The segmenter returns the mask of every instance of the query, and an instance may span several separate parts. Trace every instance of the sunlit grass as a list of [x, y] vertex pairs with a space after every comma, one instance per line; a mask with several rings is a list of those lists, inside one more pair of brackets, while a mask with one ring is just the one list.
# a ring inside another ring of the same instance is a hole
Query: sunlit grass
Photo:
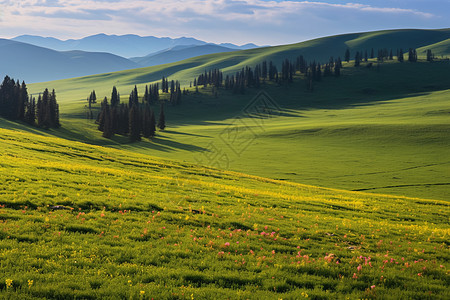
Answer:
[[[210, 298], [300, 299], [304, 297], [320, 299], [339, 298], [417, 298], [444, 299], [448, 297], [448, 266], [449, 204], [442, 201], [368, 194], [320, 188], [165, 160], [134, 153], [15, 131], [1, 129], [0, 179], [3, 184], [0, 193], [0, 274], [1, 297], [12, 298], [159, 298], [203, 299]], [[67, 210], [51, 209], [56, 205], [63, 205]]]

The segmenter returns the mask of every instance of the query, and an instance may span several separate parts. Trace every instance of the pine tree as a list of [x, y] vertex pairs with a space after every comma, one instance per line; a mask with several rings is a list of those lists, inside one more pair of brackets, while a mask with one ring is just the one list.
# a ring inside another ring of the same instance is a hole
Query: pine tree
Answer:
[[417, 53], [415, 49], [409, 48], [409, 54], [408, 61], [411, 62], [417, 62]]
[[348, 48], [347, 47], [344, 58], [347, 63], [350, 61], [350, 49]]
[[42, 127], [47, 128], [52, 127], [52, 114], [51, 116], [52, 111], [50, 103], [50, 95], [48, 89], [45, 89], [43, 93], [42, 100], [42, 104], [43, 120]]
[[92, 103], [95, 104], [97, 99], [95, 90], [93, 90], [92, 93]]
[[138, 105], [133, 105], [130, 110], [129, 113], [129, 138], [131, 142], [140, 141], [141, 139], [141, 122], [139, 109]]
[[265, 80], [266, 79], [268, 74], [267, 65], [267, 61], [263, 61], [262, 66], [262, 78]]
[[336, 63], [335, 66], [334, 71], [334, 75], [337, 77], [339, 77], [341, 73], [341, 68], [340, 57], [339, 59], [339, 63]]
[[122, 135], [127, 135], [129, 131], [129, 109], [127, 105], [123, 103], [120, 106], [119, 113], [118, 126], [119, 128], [118, 133]]
[[42, 127], [44, 123], [44, 108], [42, 100], [42, 98], [41, 94], [39, 94], [37, 103], [36, 108], [37, 121], [37, 125], [38, 127]]
[[401, 48], [399, 51], [398, 58], [397, 58], [399, 62], [403, 62], [404, 60], [404, 56], [403, 51]]
[[142, 133], [143, 137], [148, 138], [150, 137], [150, 108], [148, 104], [146, 104], [142, 115]]
[[355, 67], [359, 67], [360, 65], [361, 57], [359, 51], [357, 51], [355, 57], [355, 61], [354, 65]]
[[146, 84], [145, 89], [144, 95], [143, 102], [148, 104], [150, 101], [150, 96], [148, 87]]
[[102, 136], [106, 138], [111, 138], [114, 134], [114, 128], [113, 130], [114, 125], [112, 117], [111, 110], [106, 98], [105, 97], [104, 113], [103, 111], [104, 125], [103, 134]]
[[97, 119], [98, 127], [99, 130], [103, 132], [105, 127], [106, 109], [107, 111], [108, 101], [106, 97], [105, 97], [101, 104], [101, 109]]
[[433, 57], [432, 51], [428, 49], [426, 52], [426, 57], [428, 58], [426, 58], [428, 62], [434, 61], [433, 60], [434, 56]]
[[27, 102], [26, 107], [24, 118], [24, 121], [29, 124], [31, 125], [35, 125], [36, 111], [36, 106], [35, 99], [31, 97], [30, 98]]
[[151, 110], [150, 113], [150, 124], [149, 122], [150, 128], [150, 137], [154, 137], [156, 132], [156, 121], [155, 116], [153, 110]]
[[111, 97], [111, 102], [110, 100], [111, 106], [111, 107], [115, 107], [119, 105], [120, 101], [119, 97], [118, 92], [115, 86], [113, 86]]
[[59, 128], [61, 125], [59, 119], [59, 106], [57, 103], [56, 98], [56, 94], [54, 88], [50, 96], [49, 106], [50, 106], [49, 110], [51, 115], [50, 117], [51, 123], [51, 127], [55, 128]]
[[160, 113], [158, 122], [157, 127], [162, 130], [164, 130], [166, 127], [165, 121], [164, 106], [162, 102], [160, 108]]

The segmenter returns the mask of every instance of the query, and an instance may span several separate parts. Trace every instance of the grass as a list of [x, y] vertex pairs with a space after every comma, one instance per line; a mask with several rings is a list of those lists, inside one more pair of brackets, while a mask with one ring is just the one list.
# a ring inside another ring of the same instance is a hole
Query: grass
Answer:
[[[158, 298], [171, 299], [249, 298], [268, 299], [390, 298], [445, 299], [449, 297], [448, 280], [448, 216], [450, 211], [448, 202], [320, 188], [171, 161], [131, 152], [5, 129], [0, 129], [2, 152], [0, 156], [0, 177], [3, 184], [0, 196], [0, 289], [1, 297], [12, 299], [50, 298], [69, 299], [121, 298], [142, 299]], [[67, 210], [51, 209], [62, 204]]]
[[[212, 98], [209, 87], [184, 98], [181, 106], [165, 108], [169, 127], [152, 140], [129, 144], [126, 137], [102, 138], [93, 122], [85, 119], [85, 99], [94, 88], [99, 98], [108, 94], [115, 83], [124, 97], [134, 84], [156, 80], [170, 68], [186, 82], [203, 67], [256, 62], [266, 55], [281, 55], [276, 48], [243, 52], [242, 57], [207, 56], [169, 65], [48, 83], [30, 85], [30, 91], [36, 93], [46, 87], [57, 89], [63, 129], [41, 130], [0, 119], [0, 182], [0, 297], [7, 299], [95, 299], [99, 298], [170, 299], [252, 298], [257, 299], [446, 299], [450, 298], [448, 262], [450, 257], [448, 238], [450, 232], [449, 175], [449, 62], [385, 63], [373, 68], [354, 68], [346, 64], [341, 78], [325, 78], [315, 86], [315, 92], [307, 92], [300, 75], [288, 86], [266, 83], [263, 89], [273, 108], [261, 110], [261, 98], [254, 98], [259, 91], [250, 88], [244, 96], [221, 91], [218, 98]], [[382, 34], [352, 36], [353, 43], [360, 46]], [[295, 46], [286, 46], [283, 51], [297, 51]]]
[[[243, 109], [250, 103], [258, 91], [250, 90], [244, 95], [234, 95], [222, 90], [218, 99], [212, 98], [209, 89], [200, 89], [201, 94], [185, 97], [180, 107], [167, 107], [168, 130], [159, 133], [154, 140], [129, 145], [126, 138], [117, 137], [112, 140], [103, 139], [93, 123], [85, 120], [84, 102], [75, 100], [72, 89], [66, 90], [66, 81], [50, 83], [57, 87], [64, 126], [62, 130], [50, 133], [61, 137], [173, 159], [209, 165], [271, 178], [286, 180], [326, 187], [377, 192], [426, 198], [448, 200], [450, 173], [448, 107], [450, 69], [447, 61], [428, 63], [422, 61], [416, 64], [384, 63], [379, 69], [353, 68], [351, 64], [346, 64], [341, 78], [326, 78], [316, 85], [314, 93], [306, 92], [301, 77], [288, 87], [266, 83], [264, 90], [280, 108], [271, 117], [257, 121], [243, 113]], [[236, 126], [236, 117], [240, 117], [241, 131], [233, 141], [227, 140], [225, 135]], [[96, 87], [95, 80], [84, 88], [75, 80], [72, 86], [87, 93]], [[220, 154], [223, 162], [216, 161]], [[32, 85], [31, 89], [36, 92], [36, 86]], [[246, 140], [251, 142], [246, 148]]]

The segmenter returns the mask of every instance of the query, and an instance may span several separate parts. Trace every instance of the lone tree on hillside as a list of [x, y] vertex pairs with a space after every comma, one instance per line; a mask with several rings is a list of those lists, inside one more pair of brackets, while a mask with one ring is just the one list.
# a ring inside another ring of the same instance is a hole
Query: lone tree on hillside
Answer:
[[118, 105], [120, 102], [120, 100], [118, 92], [115, 86], [113, 86], [111, 97], [111, 106], [114, 107], [118, 106]]

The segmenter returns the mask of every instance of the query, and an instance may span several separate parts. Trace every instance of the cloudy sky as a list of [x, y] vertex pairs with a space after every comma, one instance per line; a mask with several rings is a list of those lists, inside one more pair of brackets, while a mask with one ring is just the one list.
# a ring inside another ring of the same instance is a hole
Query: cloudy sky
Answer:
[[207, 1], [201, 0], [161, 0], [157, 1], [147, 0], [130, 1], [124, 0], [0, 0], [0, 37], [9, 38], [19, 35], [28, 34], [57, 37], [61, 39], [78, 38], [98, 33], [115, 34], [130, 34], [177, 37], [188, 36], [211, 42], [229, 42], [240, 44], [251, 42], [261, 45], [273, 45], [297, 42], [317, 37], [352, 32], [399, 28], [450, 28], [450, 0], [322, 0], [318, 1], [216, 0]]

